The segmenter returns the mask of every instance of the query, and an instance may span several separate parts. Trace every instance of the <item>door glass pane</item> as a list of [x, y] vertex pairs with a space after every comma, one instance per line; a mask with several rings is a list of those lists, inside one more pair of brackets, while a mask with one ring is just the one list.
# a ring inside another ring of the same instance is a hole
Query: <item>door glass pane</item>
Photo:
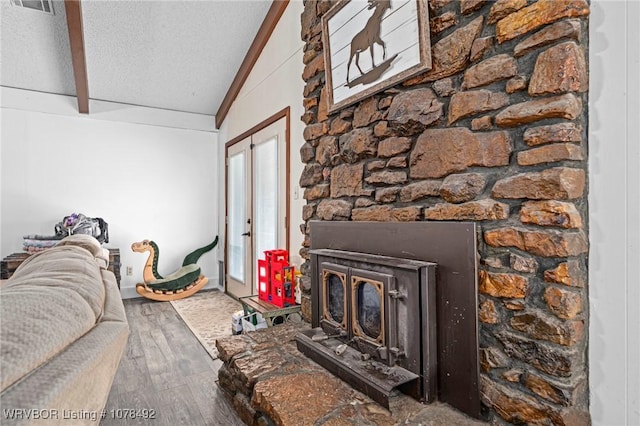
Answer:
[[245, 221], [247, 216], [245, 209], [246, 186], [245, 173], [245, 153], [241, 152], [230, 157], [228, 169], [229, 185], [229, 207], [228, 218], [228, 257], [229, 265], [228, 269], [230, 276], [239, 281], [244, 283], [245, 277], [245, 257], [244, 253], [246, 237], [241, 235], [245, 230]]
[[277, 138], [274, 137], [255, 146], [253, 151], [254, 161], [254, 198], [255, 208], [254, 212], [255, 252], [255, 258], [264, 258], [264, 251], [280, 248], [277, 240], [278, 220], [278, 171]]

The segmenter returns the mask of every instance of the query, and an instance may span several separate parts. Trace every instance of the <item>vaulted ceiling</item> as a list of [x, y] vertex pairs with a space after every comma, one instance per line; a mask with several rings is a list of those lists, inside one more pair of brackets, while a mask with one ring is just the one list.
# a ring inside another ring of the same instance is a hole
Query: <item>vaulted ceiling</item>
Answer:
[[[195, 1], [137, 0], [77, 0], [52, 2], [54, 13], [49, 14], [12, 5], [13, 0], [2, 0], [0, 4], [1, 20], [1, 65], [0, 86], [82, 97], [82, 75], [78, 86], [74, 80], [74, 59], [84, 57], [86, 74], [84, 81], [90, 99], [202, 114], [215, 115], [219, 110], [239, 70], [248, 67], [243, 63], [266, 18], [273, 13], [275, 2], [268, 0], [203, 0]], [[76, 17], [73, 10], [82, 10]]]

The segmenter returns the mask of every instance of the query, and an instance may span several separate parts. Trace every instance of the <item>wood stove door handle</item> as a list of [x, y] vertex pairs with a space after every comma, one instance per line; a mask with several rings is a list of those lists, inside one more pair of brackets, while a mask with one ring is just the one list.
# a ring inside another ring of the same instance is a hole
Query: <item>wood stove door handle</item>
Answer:
[[391, 298], [396, 299], [400, 299], [404, 298], [404, 295], [397, 290], [390, 290], [388, 293]]

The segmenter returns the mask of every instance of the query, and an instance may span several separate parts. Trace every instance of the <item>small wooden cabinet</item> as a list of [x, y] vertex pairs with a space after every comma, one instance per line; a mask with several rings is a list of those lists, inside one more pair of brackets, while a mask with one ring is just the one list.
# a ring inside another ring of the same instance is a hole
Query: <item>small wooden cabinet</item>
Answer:
[[[0, 279], [5, 280], [11, 277], [20, 264], [32, 254], [26, 253], [14, 253], [2, 259], [0, 266]], [[108, 270], [114, 273], [117, 283], [119, 289], [121, 277], [120, 272], [121, 265], [120, 260], [120, 252], [118, 248], [108, 248], [110, 254]]]

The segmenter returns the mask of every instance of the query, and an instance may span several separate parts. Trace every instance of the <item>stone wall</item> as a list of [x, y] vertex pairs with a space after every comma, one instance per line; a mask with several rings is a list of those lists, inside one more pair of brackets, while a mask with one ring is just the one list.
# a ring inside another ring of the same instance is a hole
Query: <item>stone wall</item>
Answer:
[[[489, 409], [489, 418], [498, 423], [585, 424], [589, 422], [586, 352], [588, 323], [586, 279], [587, 234], [586, 141], [588, 77], [587, 62], [589, 4], [584, 0], [461, 0], [429, 0], [433, 69], [331, 115], [327, 113], [321, 18], [335, 2], [307, 0], [301, 20], [304, 48], [304, 144], [299, 153], [306, 166], [300, 179], [306, 201], [301, 229], [306, 236], [300, 255], [308, 260], [308, 220], [397, 221], [447, 220], [476, 221], [479, 225], [479, 310], [482, 401]], [[308, 288], [302, 303], [308, 319], [309, 305]], [[308, 261], [301, 268], [308, 274]]]

